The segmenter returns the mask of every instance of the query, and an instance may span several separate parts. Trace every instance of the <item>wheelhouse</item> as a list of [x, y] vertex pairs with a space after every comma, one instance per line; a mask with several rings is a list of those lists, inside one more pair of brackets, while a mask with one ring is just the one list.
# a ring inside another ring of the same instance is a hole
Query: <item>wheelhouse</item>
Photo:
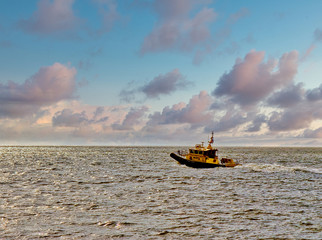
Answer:
[[200, 149], [195, 149], [191, 148], [193, 149], [189, 149], [189, 153], [192, 154], [202, 155], [206, 156], [210, 158], [214, 158], [217, 156], [217, 152], [218, 150], [217, 149], [213, 149], [209, 150], [209, 149], [204, 150]]

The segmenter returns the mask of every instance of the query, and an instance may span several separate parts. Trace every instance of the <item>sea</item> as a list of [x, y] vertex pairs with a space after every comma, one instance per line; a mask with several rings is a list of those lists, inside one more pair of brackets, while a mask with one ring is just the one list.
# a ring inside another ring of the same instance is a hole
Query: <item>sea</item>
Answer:
[[195, 169], [179, 164], [168, 155], [181, 147], [129, 147], [91, 146], [4, 146], [0, 148], [0, 239], [163, 239], [322, 239], [322, 148], [242, 147], [219, 147], [219, 157], [230, 157], [238, 161], [241, 165], [234, 168]]

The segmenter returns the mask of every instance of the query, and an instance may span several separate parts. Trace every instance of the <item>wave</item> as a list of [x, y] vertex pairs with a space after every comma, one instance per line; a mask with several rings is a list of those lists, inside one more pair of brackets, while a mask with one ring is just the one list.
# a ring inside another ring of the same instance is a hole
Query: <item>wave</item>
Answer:
[[290, 166], [285, 166], [277, 164], [264, 164], [252, 163], [248, 163], [236, 167], [242, 168], [246, 168], [250, 169], [254, 171], [263, 172], [297, 172], [295, 171], [310, 172], [315, 173], [322, 174], [322, 169], [318, 168], [310, 168], [302, 166], [294, 166], [288, 167]]

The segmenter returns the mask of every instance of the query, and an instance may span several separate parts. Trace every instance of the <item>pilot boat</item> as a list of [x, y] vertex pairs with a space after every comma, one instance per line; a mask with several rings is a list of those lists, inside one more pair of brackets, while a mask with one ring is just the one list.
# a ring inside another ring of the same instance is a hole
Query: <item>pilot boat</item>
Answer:
[[203, 141], [202, 144], [196, 144], [195, 147], [189, 148], [189, 152], [179, 150], [170, 154], [171, 157], [176, 160], [179, 164], [183, 164], [190, 167], [199, 168], [203, 168], [226, 167], [234, 167], [240, 164], [229, 158], [221, 158], [219, 161], [218, 154], [218, 149], [211, 146], [214, 142], [214, 136], [213, 138], [214, 133], [212, 131], [212, 136], [208, 142], [208, 146], [206, 148]]

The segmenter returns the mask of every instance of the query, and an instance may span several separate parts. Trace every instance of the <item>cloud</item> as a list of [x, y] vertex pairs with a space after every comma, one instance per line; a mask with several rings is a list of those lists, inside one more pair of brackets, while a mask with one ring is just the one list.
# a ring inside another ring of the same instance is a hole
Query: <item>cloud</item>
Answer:
[[120, 19], [121, 17], [118, 11], [117, 10], [117, 4], [115, 0], [92, 0], [97, 4], [98, 8], [98, 11], [101, 17], [102, 21], [100, 29], [96, 32], [96, 34], [101, 35], [110, 31], [114, 25], [116, 21]]
[[19, 28], [28, 33], [45, 36], [46, 35], [52, 35], [61, 36], [74, 39], [80, 37], [80, 32], [75, 32], [81, 30], [93, 37], [96, 36], [100, 36], [111, 31], [116, 22], [122, 18], [117, 9], [117, 4], [116, 0], [90, 0], [94, 3], [100, 17], [100, 20], [97, 27], [87, 21], [76, 16], [73, 10], [73, 6], [76, 1], [74, 0], [39, 0], [36, 11], [27, 19], [20, 20], [17, 24]]
[[314, 31], [313, 36], [313, 41], [312, 43], [308, 48], [301, 58], [301, 61], [305, 61], [311, 54], [316, 48], [318, 43], [322, 42], [322, 30], [318, 28]]
[[311, 90], [308, 90], [306, 95], [308, 100], [311, 101], [315, 101], [322, 100], [322, 84], [317, 88], [315, 88]]
[[197, 95], [193, 96], [190, 100], [188, 104], [182, 102], [174, 105], [170, 108], [169, 106], [165, 107], [162, 112], [156, 112], [149, 116], [150, 119], [147, 125], [157, 125], [183, 123], [188, 123], [195, 127], [208, 123], [212, 121], [213, 115], [208, 111], [212, 101], [211, 96], [210, 97], [206, 91], [202, 91]]
[[13, 82], [9, 82], [6, 84], [0, 84], [0, 118], [10, 118], [21, 117], [32, 114], [38, 111], [41, 106], [47, 106], [62, 100], [71, 99], [76, 89], [76, 84], [75, 79], [76, 71], [74, 68], [70, 68], [59, 63], [56, 63], [51, 66], [43, 67], [34, 75], [22, 84], [18, 84]]
[[289, 109], [282, 112], [276, 112], [276, 111], [272, 113], [267, 123], [271, 131], [288, 131], [301, 129], [309, 127], [315, 118], [312, 109], [303, 109], [303, 106], [298, 106], [295, 108]]
[[90, 119], [86, 114], [85, 110], [80, 113], [74, 113], [73, 110], [69, 109], [65, 109], [61, 111], [55, 113], [55, 114], [52, 119], [52, 123], [54, 127], [80, 127], [86, 125], [94, 124], [98, 123], [102, 123], [108, 120], [108, 117], [105, 117], [97, 119], [98, 116], [103, 112], [103, 108], [102, 107], [98, 107], [94, 113], [94, 117]]
[[314, 31], [314, 40], [318, 42], [322, 41], [322, 30], [318, 28]]
[[[313, 121], [322, 119], [322, 85], [318, 88], [306, 91], [302, 88], [303, 84], [298, 84], [276, 94], [276, 96], [280, 96], [272, 99], [281, 107], [285, 107], [284, 111], [278, 112], [272, 112], [267, 122], [268, 126], [271, 131], [288, 131], [301, 129], [310, 127], [310, 126]], [[293, 104], [290, 100], [296, 98]], [[300, 97], [300, 100], [296, 99]]]
[[252, 114], [248, 114], [243, 111], [237, 111], [235, 109], [226, 111], [225, 115], [218, 121], [213, 122], [205, 127], [205, 132], [215, 131], [216, 132], [224, 132], [230, 130], [247, 122], [251, 119]]
[[[197, 95], [193, 96], [188, 103], [181, 102], [170, 107], [166, 107], [160, 112], [156, 112], [147, 116], [149, 109], [145, 106], [135, 107], [126, 105], [112, 106], [93, 106], [84, 104], [78, 100], [61, 101], [49, 106], [42, 107], [32, 115], [24, 118], [6, 119], [0, 119], [0, 128], [3, 136], [2, 144], [89, 144], [99, 145], [108, 143], [112, 145], [119, 144], [189, 144], [195, 143], [192, 139], [204, 139], [205, 133], [215, 130], [218, 142], [232, 144], [261, 144], [258, 139], [266, 139], [268, 145], [271, 140], [269, 136], [273, 132], [277, 137], [288, 135], [299, 140], [299, 136], [303, 138], [321, 138], [318, 120], [315, 124], [314, 120], [322, 119], [321, 101], [310, 102], [304, 100], [296, 105], [279, 112], [272, 113], [264, 109], [264, 114], [257, 114], [257, 112], [246, 112], [236, 105], [229, 105], [219, 110], [210, 109], [214, 100], [207, 92], [203, 91]], [[235, 136], [234, 140], [223, 140], [228, 131]], [[279, 114], [275, 122], [271, 122], [274, 114]], [[295, 136], [293, 130], [303, 129], [301, 134], [298, 130]], [[316, 129], [307, 129], [311, 123]], [[302, 116], [308, 116], [306, 123]], [[285, 115], [295, 112], [291, 117]], [[308, 144], [303, 139], [301, 143]], [[248, 134], [253, 133], [251, 139]], [[307, 109], [306, 113], [301, 109]], [[291, 122], [292, 118], [297, 118]], [[275, 124], [274, 129], [271, 124]], [[38, 143], [37, 139], [42, 139]]]
[[301, 58], [301, 61], [305, 61], [311, 54], [313, 51], [314, 49], [315, 51], [316, 45], [317, 44], [311, 44], [307, 50], [306, 51]]
[[61, 111], [56, 113], [55, 115], [52, 119], [52, 123], [54, 127], [62, 126], [67, 127], [78, 127], [81, 125], [89, 122], [88, 118], [86, 115], [85, 111], [84, 111], [81, 113], [72, 113], [74, 112], [70, 109], [65, 109]]
[[120, 100], [126, 102], [131, 102], [135, 100], [135, 95], [140, 91], [137, 89], [131, 89], [132, 83], [129, 83], [128, 86], [119, 93]]
[[115, 130], [133, 130], [135, 125], [137, 125], [141, 123], [141, 119], [149, 109], [148, 107], [144, 106], [143, 106], [139, 108], [132, 108], [127, 114], [125, 118], [122, 123], [123, 124], [116, 123], [112, 124], [112, 128]]
[[303, 137], [308, 138], [322, 138], [322, 127], [319, 128], [314, 130], [308, 129], [304, 131], [303, 136]]
[[249, 14], [249, 10], [246, 8], [241, 8], [240, 10], [235, 13], [231, 15], [230, 16], [227, 23], [228, 24], [230, 25], [235, 23], [236, 22], [240, 19], [248, 15]]
[[213, 22], [217, 15], [213, 9], [205, 7], [199, 11], [191, 18], [191, 14], [197, 4], [197, 1], [189, 0], [156, 0], [154, 4], [154, 9], [158, 16], [158, 20], [156, 25], [150, 34], [146, 36], [140, 50], [141, 54], [146, 54], [144, 53], [173, 49], [186, 50], [192, 50], [197, 45], [209, 39], [210, 35], [210, 31], [208, 25]]
[[268, 125], [270, 130], [273, 131], [285, 131], [301, 129], [309, 126], [309, 125], [313, 120], [312, 116], [311, 114], [307, 115], [306, 113], [288, 111], [283, 113], [274, 112], [268, 121]]
[[[232, 30], [232, 25], [234, 24], [240, 19], [248, 15], [249, 14], [249, 10], [245, 8], [242, 8], [235, 13], [234, 13], [229, 16], [225, 23], [220, 29], [213, 33], [213, 34], [210, 40], [196, 51], [194, 56], [193, 63], [197, 65], [201, 63], [204, 59], [206, 55], [208, 55], [212, 53], [216, 50], [222, 45], [225, 44], [231, 34]], [[233, 41], [226, 47], [222, 50], [216, 51], [219, 56], [223, 54], [232, 54], [237, 52], [240, 48], [240, 40], [239, 43]], [[254, 40], [250, 39], [250, 35], [248, 35], [248, 40], [246, 36], [245, 41], [249, 43], [249, 40], [252, 41]]]
[[103, 108], [105, 107], [97, 107], [94, 113], [94, 119], [95, 119], [102, 115], [105, 109]]
[[[208, 6], [213, 2], [210, 0], [199, 1], [195, 0], [157, 0], [151, 2], [136, 0], [132, 4], [138, 7], [146, 7], [155, 12], [157, 16], [157, 20], [151, 32], [145, 37], [140, 49], [140, 54], [143, 55], [152, 52], [169, 51], [169, 50], [187, 53], [193, 53], [193, 64], [200, 64], [206, 56], [212, 53], [229, 38], [232, 30], [232, 25], [242, 18], [249, 14], [249, 9], [242, 8], [227, 18], [225, 24], [219, 29], [214, 31], [212, 27], [219, 14], [212, 8]], [[233, 52], [240, 47], [237, 43], [232, 43], [232, 47], [228, 51]]]
[[184, 89], [192, 83], [185, 80], [185, 77], [180, 73], [179, 69], [175, 69], [165, 74], [161, 74], [143, 86], [136, 88], [132, 88], [129, 86], [125, 89], [121, 91], [120, 96], [123, 101], [129, 102], [134, 100], [137, 93], [142, 93], [148, 98], [158, 98], [162, 95], [169, 95], [174, 92], [180, 89]]
[[305, 91], [303, 87], [303, 83], [300, 83], [296, 85], [291, 85], [287, 87], [286, 87], [279, 91], [274, 93], [273, 94], [267, 101], [267, 103], [271, 106], [276, 106], [282, 108], [286, 108], [291, 107], [296, 105], [303, 100], [303, 97], [305, 93]]
[[160, 96], [161, 95], [166, 95], [170, 94], [178, 89], [186, 87], [188, 83], [184, 78], [182, 74], [180, 73], [178, 69], [175, 69], [170, 72], [164, 75], [160, 75], [156, 77], [151, 81], [147, 84], [141, 88], [142, 92], [149, 98], [156, 98]]
[[285, 54], [278, 60], [270, 59], [265, 64], [264, 59], [265, 53], [261, 52], [251, 51], [246, 55], [244, 59], [237, 59], [235, 64], [230, 72], [224, 74], [220, 79], [217, 88], [211, 93], [215, 96], [227, 96], [234, 102], [243, 106], [252, 105], [261, 101], [275, 90], [291, 83], [297, 72], [298, 53], [294, 51]]
[[301, 61], [305, 61], [311, 54], [316, 48], [318, 43], [321, 42], [322, 42], [322, 30], [318, 28], [314, 31], [313, 36], [313, 41], [312, 43], [305, 52], [301, 58]]
[[43, 35], [49, 34], [53, 34], [65, 32], [72, 30], [78, 25], [80, 20], [75, 16], [73, 11], [72, 6], [75, 0], [52, 0], [54, 1], [46, 0], [42, 0], [38, 2], [38, 8], [29, 19], [22, 20], [17, 24], [20, 28], [27, 32]]
[[248, 128], [246, 131], [249, 132], [256, 132], [260, 131], [262, 124], [266, 122], [267, 120], [267, 119], [266, 115], [262, 114], [261, 114], [257, 116], [256, 117], [252, 122], [252, 123]]

